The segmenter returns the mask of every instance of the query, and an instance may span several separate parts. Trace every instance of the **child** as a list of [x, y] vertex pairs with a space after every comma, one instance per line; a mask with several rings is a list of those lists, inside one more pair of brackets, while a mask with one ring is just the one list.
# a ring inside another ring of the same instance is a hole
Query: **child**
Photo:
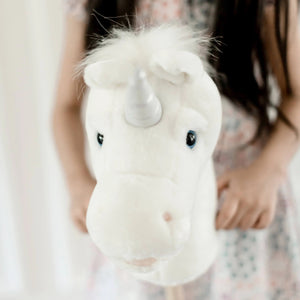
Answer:
[[[286, 174], [288, 166], [299, 145], [298, 134], [300, 127], [300, 39], [298, 25], [298, 4], [296, 0], [253, 1], [241, 0], [196, 0], [192, 1], [178, 0], [156, 0], [124, 1], [70, 0], [65, 2], [68, 13], [67, 19], [65, 48], [53, 117], [53, 123], [57, 146], [64, 169], [71, 197], [71, 209], [73, 220], [80, 230], [86, 233], [85, 216], [89, 199], [95, 183], [87, 167], [84, 157], [84, 136], [80, 116], [84, 87], [82, 78], [73, 80], [74, 67], [93, 45], [92, 33], [105, 34], [111, 25], [123, 21], [118, 18], [107, 19], [100, 16], [116, 17], [128, 12], [129, 18], [134, 13], [138, 14], [132, 21], [137, 26], [142, 23], [158, 23], [180, 18], [193, 23], [200, 29], [205, 29], [220, 40], [219, 51], [213, 52], [208, 58], [219, 75], [215, 80], [223, 96], [223, 123], [221, 135], [213, 157], [218, 178], [218, 192], [224, 201], [216, 218], [216, 226], [220, 231], [221, 246], [219, 256], [214, 264], [203, 276], [183, 286], [184, 300], [209, 300], [234, 299], [243, 300], [300, 299], [300, 235], [296, 203], [291, 194]], [[90, 299], [165, 299], [165, 288], [136, 280], [126, 273], [116, 268], [98, 251], [91, 281]], [[271, 103], [268, 79], [273, 76], [280, 92], [280, 108], [275, 108], [278, 116], [273, 123], [268, 116], [268, 109], [275, 106]]]

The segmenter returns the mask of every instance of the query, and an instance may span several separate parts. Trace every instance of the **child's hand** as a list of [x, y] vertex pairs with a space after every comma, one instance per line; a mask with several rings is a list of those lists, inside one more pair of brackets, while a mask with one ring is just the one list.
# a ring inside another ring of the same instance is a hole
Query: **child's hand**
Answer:
[[71, 198], [70, 212], [73, 221], [79, 230], [87, 234], [86, 221], [86, 214], [91, 195], [93, 191], [96, 184], [95, 179], [90, 176], [85, 176], [87, 177], [80, 178], [80, 180], [73, 181], [69, 187]]
[[258, 159], [248, 167], [225, 172], [218, 180], [218, 196], [225, 190], [225, 199], [216, 217], [216, 229], [232, 229], [236, 227], [246, 230], [250, 228], [261, 229], [267, 227], [272, 221], [274, 217], [277, 200], [277, 192], [285, 176], [285, 174], [274, 167], [274, 165]]

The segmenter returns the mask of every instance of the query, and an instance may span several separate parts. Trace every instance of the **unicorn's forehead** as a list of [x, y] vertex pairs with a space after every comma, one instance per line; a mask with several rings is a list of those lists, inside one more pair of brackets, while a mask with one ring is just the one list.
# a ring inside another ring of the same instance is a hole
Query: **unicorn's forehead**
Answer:
[[[99, 89], [95, 94], [94, 92], [88, 106], [86, 118], [88, 123], [92, 125], [93, 128], [97, 128], [100, 130], [110, 130], [112, 127], [112, 122], [114, 122], [118, 119], [126, 125], [126, 121], [124, 117], [124, 101], [120, 100], [116, 91]], [[189, 106], [187, 101], [179, 101], [181, 100], [179, 95], [177, 95], [178, 99], [173, 98], [163, 102], [163, 110], [164, 110], [162, 118], [157, 127], [161, 131], [160, 125], [167, 123], [169, 123], [173, 126], [167, 126], [173, 130], [171, 131], [177, 132], [184, 131], [188, 129], [191, 129], [203, 132], [207, 130], [208, 122], [207, 117], [199, 111]], [[162, 97], [165, 95], [161, 94], [159, 95]]]
[[[206, 82], [207, 77], [203, 77], [202, 80], [187, 85], [179, 86], [171, 84], [154, 76], [150, 76], [149, 79], [156, 95], [162, 104], [163, 110], [163, 116], [162, 120], [168, 119], [171, 122], [175, 122], [185, 127], [195, 127], [205, 129], [207, 125], [207, 113], [203, 106], [209, 106], [208, 99], [205, 92], [206, 87], [210, 85]], [[92, 120], [94, 124], [103, 124], [105, 119], [111, 119], [117, 115], [123, 117], [125, 101], [126, 99], [126, 86], [119, 86], [114, 89], [108, 88], [94, 88], [89, 91], [87, 113], [87, 119]]]
[[[101, 87], [97, 88], [93, 88], [89, 90], [88, 99], [87, 115], [105, 115], [109, 111], [118, 111], [123, 110], [127, 95], [128, 85], [120, 85], [113, 88], [105, 88]], [[180, 90], [183, 88], [178, 86], [173, 85], [154, 76], [149, 76], [149, 81], [154, 92], [161, 102], [164, 109], [177, 109], [180, 101]]]
[[175, 130], [186, 130], [186, 128], [188, 128], [199, 131], [205, 132], [208, 126], [208, 121], [205, 117], [204, 115], [197, 111], [188, 107], [183, 106], [178, 112], [178, 115], [176, 119], [175, 126]]

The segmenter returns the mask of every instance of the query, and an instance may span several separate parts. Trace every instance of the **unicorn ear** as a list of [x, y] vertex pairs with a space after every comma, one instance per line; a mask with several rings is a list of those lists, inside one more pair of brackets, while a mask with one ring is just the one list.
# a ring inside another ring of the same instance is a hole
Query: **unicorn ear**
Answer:
[[104, 73], [105, 73], [103, 69], [106, 69], [101, 62], [95, 62], [97, 63], [93, 63], [86, 66], [84, 70], [84, 75], [83, 77], [86, 84], [91, 88], [99, 87], [103, 84], [104, 80], [103, 72]]
[[204, 72], [204, 70], [202, 62], [198, 56], [190, 52], [186, 51], [177, 51], [163, 50], [153, 55], [150, 61], [150, 69], [155, 75], [172, 83], [178, 85], [193, 79], [195, 75], [196, 76]]
[[101, 61], [87, 65], [84, 70], [84, 73], [83, 77], [86, 84], [91, 88], [99, 88], [101, 87], [110, 88], [120, 84], [127, 84], [127, 77], [123, 74], [130, 74], [130, 71], [126, 65], [122, 66], [115, 61], [110, 60], [108, 61]]

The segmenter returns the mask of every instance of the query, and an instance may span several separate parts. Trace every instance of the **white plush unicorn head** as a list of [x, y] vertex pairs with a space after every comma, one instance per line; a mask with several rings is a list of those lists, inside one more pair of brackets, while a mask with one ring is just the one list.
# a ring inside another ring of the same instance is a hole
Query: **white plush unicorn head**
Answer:
[[93, 193], [87, 213], [87, 226], [92, 239], [102, 252], [120, 266], [128, 269], [138, 278], [162, 285], [174, 285], [188, 281], [205, 272], [214, 260], [217, 251], [216, 232], [214, 224], [216, 209], [215, 180], [211, 158], [219, 133], [221, 121], [221, 109], [220, 98], [217, 88], [206, 72], [198, 55], [199, 39], [190, 27], [182, 25], [167, 24], [134, 32], [130, 31], [117, 30], [89, 55], [83, 62], [85, 83], [90, 87], [86, 116], [86, 126], [97, 184]]

